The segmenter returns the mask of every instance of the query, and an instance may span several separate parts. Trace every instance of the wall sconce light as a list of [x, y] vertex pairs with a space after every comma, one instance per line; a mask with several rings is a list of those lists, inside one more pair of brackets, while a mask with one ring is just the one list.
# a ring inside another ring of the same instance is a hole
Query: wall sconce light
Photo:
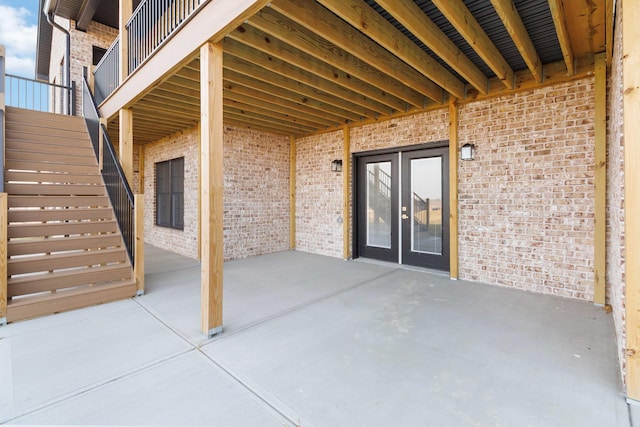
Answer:
[[342, 170], [342, 160], [340, 160], [336, 159], [331, 162], [331, 171], [334, 172], [341, 172]]
[[460, 151], [461, 155], [461, 159], [466, 161], [473, 160], [474, 160], [475, 152], [475, 145], [467, 143], [462, 146]]

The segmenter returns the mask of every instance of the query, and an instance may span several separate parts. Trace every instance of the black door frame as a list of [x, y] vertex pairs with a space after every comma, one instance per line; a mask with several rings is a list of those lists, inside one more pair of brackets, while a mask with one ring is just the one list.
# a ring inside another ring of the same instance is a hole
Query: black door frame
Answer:
[[[406, 146], [401, 146], [376, 150], [365, 151], [352, 154], [352, 179], [351, 193], [352, 195], [352, 210], [351, 215], [352, 221], [352, 237], [352, 253], [354, 259], [362, 256], [360, 249], [359, 232], [358, 209], [363, 201], [358, 195], [357, 189], [359, 184], [358, 169], [358, 159], [361, 157], [399, 153], [399, 152], [406, 153], [428, 149], [449, 148], [449, 140], [437, 141], [437, 142]], [[443, 194], [443, 198], [448, 200], [450, 189], [448, 193]], [[396, 257], [392, 262], [397, 263], [399, 262], [397, 254]], [[449, 235], [447, 234], [445, 240], [449, 241]], [[449, 271], [449, 265], [446, 265], [446, 271]], [[449, 250], [447, 252], [449, 259], [450, 257]], [[449, 164], [444, 165], [449, 169]], [[448, 183], [448, 176], [445, 177]], [[397, 213], [397, 208], [393, 210]], [[448, 184], [445, 188], [449, 188]], [[449, 232], [447, 226], [447, 233]], [[445, 257], [443, 252], [443, 258]]]

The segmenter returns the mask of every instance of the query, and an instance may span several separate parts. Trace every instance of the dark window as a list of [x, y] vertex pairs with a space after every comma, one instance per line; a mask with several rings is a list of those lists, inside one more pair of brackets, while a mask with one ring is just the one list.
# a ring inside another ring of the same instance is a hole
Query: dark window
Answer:
[[92, 46], [93, 51], [92, 52], [92, 62], [93, 66], [96, 66], [100, 61], [105, 54], [107, 50], [96, 46]]
[[156, 225], [163, 226], [183, 230], [184, 227], [184, 157], [163, 162], [156, 163]]

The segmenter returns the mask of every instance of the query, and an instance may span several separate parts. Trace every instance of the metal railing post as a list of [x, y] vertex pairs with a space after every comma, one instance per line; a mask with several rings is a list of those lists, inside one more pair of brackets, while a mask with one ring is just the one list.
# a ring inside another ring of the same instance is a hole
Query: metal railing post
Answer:
[[0, 193], [4, 193], [4, 165], [5, 143], [5, 49], [4, 45], [0, 45]]

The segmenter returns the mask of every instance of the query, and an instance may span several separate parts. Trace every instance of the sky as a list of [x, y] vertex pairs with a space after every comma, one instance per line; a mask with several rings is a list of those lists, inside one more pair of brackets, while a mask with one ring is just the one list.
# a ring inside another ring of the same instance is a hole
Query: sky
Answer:
[[35, 61], [37, 30], [38, 10], [39, 4], [39, 0], [0, 0], [0, 44], [5, 45], [6, 62], [5, 60], [6, 73], [32, 78], [35, 76]]

